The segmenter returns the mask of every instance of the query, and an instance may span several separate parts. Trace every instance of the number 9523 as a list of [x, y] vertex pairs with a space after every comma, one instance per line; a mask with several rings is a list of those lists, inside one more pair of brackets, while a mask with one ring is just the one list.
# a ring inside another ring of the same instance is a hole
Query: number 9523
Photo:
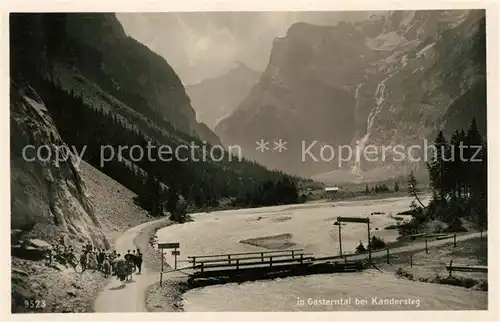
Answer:
[[24, 303], [25, 308], [34, 309], [43, 308], [47, 307], [46, 306], [45, 300], [25, 300]]

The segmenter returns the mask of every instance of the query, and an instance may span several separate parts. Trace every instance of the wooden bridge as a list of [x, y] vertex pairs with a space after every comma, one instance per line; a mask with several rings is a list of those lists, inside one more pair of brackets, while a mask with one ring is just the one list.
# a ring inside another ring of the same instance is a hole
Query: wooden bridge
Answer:
[[189, 275], [191, 279], [222, 277], [244, 277], [257, 279], [269, 274], [278, 273], [285, 274], [289, 276], [296, 275], [305, 275], [311, 273], [316, 273], [338, 271], [356, 271], [360, 268], [357, 262], [327, 263], [315, 263], [315, 259], [311, 253], [306, 253], [301, 249], [238, 253], [221, 254], [215, 255], [188, 256], [189, 269], [191, 272]]
[[224, 275], [237, 275], [251, 271], [255, 273], [259, 272], [270, 272], [274, 270], [280, 270], [291, 267], [311, 264], [314, 258], [312, 254], [304, 253], [302, 249], [292, 249], [294, 250], [271, 251], [258, 252], [236, 253], [214, 255], [194, 256], [188, 256], [188, 261], [195, 272], [191, 275], [196, 278], [209, 277]]

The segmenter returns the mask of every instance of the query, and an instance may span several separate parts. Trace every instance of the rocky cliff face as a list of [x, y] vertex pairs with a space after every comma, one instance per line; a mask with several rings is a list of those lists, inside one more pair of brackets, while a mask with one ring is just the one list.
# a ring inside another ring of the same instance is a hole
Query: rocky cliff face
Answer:
[[215, 78], [205, 80], [195, 85], [186, 86], [186, 90], [197, 113], [198, 120], [206, 124], [212, 129], [224, 118], [230, 115], [246, 97], [249, 93], [251, 89], [259, 80], [261, 73], [254, 70], [242, 63], [238, 63], [237, 66], [230, 70], [226, 73]]
[[[100, 222], [96, 216], [77, 166], [78, 162], [75, 156], [61, 148], [64, 144], [55, 126], [44, 105], [40, 100], [35, 92], [28, 87], [19, 88], [14, 86], [11, 90], [10, 106], [11, 120], [10, 126], [11, 130], [11, 229], [20, 230], [30, 237], [41, 238], [50, 242], [60, 237], [64, 237], [70, 244], [82, 242], [89, 242], [98, 247], [109, 247], [109, 243], [102, 231]], [[30, 144], [32, 148], [26, 149], [23, 156], [23, 149]], [[56, 162], [55, 157], [58, 153], [60, 161]], [[35, 152], [40, 148], [40, 153]]]
[[[469, 123], [472, 116], [477, 118], [481, 129], [485, 131], [485, 60], [484, 11], [418, 11], [413, 12], [391, 12], [373, 17], [360, 23], [341, 23], [333, 27], [323, 27], [300, 23], [291, 26], [286, 36], [275, 40], [269, 64], [260, 81], [232, 115], [218, 124], [216, 131], [225, 144], [241, 144], [249, 157], [288, 171], [309, 174], [331, 171], [338, 168], [338, 156], [331, 161], [329, 152], [321, 158], [321, 146], [349, 145], [354, 153], [370, 144], [381, 146], [422, 144], [423, 139], [433, 139], [438, 130], [452, 131]], [[361, 157], [357, 162], [354, 157], [341, 164], [343, 171], [359, 179], [375, 169], [386, 169], [385, 173], [398, 175], [410, 166], [417, 166], [403, 162], [368, 162]], [[287, 151], [279, 153], [271, 149], [262, 153], [255, 150], [255, 141], [262, 139], [272, 141], [279, 138], [288, 142]], [[311, 151], [320, 161], [302, 157], [303, 141], [308, 146], [317, 141]], [[467, 105], [472, 101], [476, 101], [474, 106]]]

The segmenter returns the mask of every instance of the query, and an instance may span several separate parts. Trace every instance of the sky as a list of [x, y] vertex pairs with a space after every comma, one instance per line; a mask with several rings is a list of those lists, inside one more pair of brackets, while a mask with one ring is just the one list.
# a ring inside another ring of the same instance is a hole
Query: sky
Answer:
[[334, 25], [341, 21], [365, 20], [372, 13], [364, 12], [332, 12], [206, 12], [170, 13], [116, 13], [117, 17], [122, 24], [127, 34], [141, 42], [160, 55], [164, 57], [177, 73], [185, 85], [190, 85], [198, 83], [204, 79], [218, 76], [226, 72], [241, 62], [258, 71], [264, 71], [268, 63], [274, 38], [285, 36], [287, 29], [295, 22], [306, 22], [321, 25]]

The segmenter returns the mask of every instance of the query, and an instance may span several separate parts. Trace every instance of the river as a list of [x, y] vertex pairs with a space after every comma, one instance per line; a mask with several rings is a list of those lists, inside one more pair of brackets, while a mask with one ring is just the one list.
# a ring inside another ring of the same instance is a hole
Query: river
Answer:
[[[338, 216], [369, 217], [371, 224], [371, 234], [382, 238], [387, 241], [394, 241], [397, 237], [397, 231], [383, 228], [396, 222], [392, 215], [408, 209], [411, 198], [402, 197], [376, 200], [332, 202], [213, 212], [194, 215], [194, 222], [166, 227], [158, 232], [158, 242], [180, 242], [179, 268], [187, 265], [187, 256], [270, 250], [274, 247], [300, 248], [317, 256], [337, 255], [339, 251], [338, 228], [332, 224]], [[347, 310], [458, 309], [473, 309], [486, 308], [487, 293], [471, 291], [464, 288], [426, 283], [418, 283], [396, 278], [394, 274], [375, 271], [366, 271], [358, 273], [304, 276], [237, 284], [233, 283], [190, 290], [184, 294], [184, 311], [248, 311]], [[366, 244], [366, 224], [348, 224], [342, 227], [343, 252], [352, 252], [360, 240]], [[259, 247], [240, 242], [245, 240], [265, 237], [271, 240], [273, 236], [287, 236], [283, 240], [279, 238], [269, 245]], [[166, 261], [173, 266], [173, 256], [166, 254]], [[382, 213], [377, 215], [370, 215], [374, 212]]]

